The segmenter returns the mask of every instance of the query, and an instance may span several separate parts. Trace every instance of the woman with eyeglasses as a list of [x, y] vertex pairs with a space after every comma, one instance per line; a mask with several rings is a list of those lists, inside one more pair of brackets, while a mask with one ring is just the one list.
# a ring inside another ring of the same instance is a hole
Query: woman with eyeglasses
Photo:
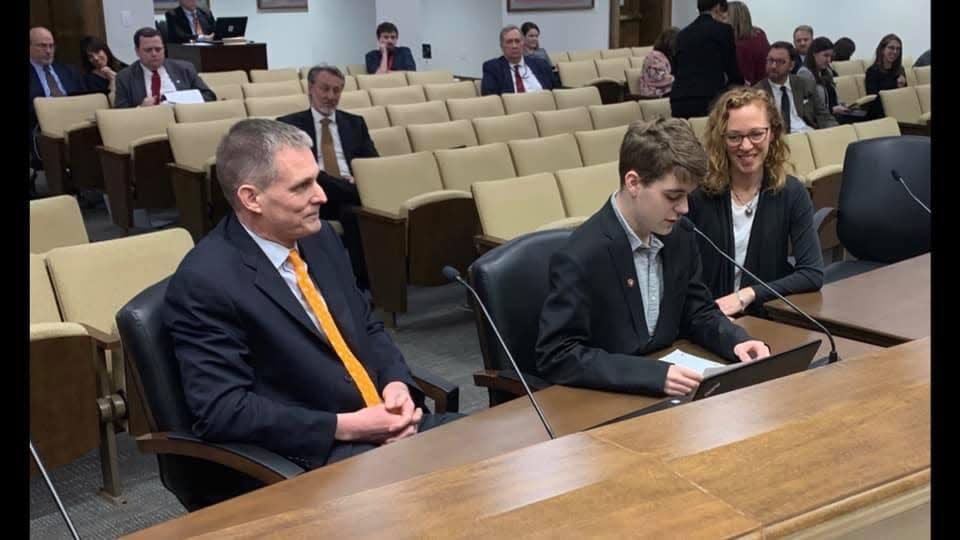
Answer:
[[[784, 125], [777, 107], [765, 91], [751, 88], [736, 88], [721, 95], [716, 101], [708, 118], [704, 143], [708, 158], [708, 172], [700, 188], [691, 194], [689, 200], [689, 218], [722, 250], [783, 295], [820, 290], [823, 283], [823, 262], [818, 236], [813, 224], [813, 206], [805, 187], [793, 176], [786, 173], [789, 151], [784, 135]], [[700, 253], [704, 280], [723, 313], [730, 317], [743, 313], [765, 316], [764, 303], [776, 297], [731, 264], [700, 238]]]
[[[867, 69], [865, 76], [865, 90], [867, 94], [877, 94], [882, 90], [890, 90], [900, 88], [907, 85], [904, 68], [902, 64], [902, 42], [896, 34], [888, 34], [882, 38], [876, 50], [874, 64]], [[870, 103], [869, 118], [879, 118], [885, 116], [880, 98]]]

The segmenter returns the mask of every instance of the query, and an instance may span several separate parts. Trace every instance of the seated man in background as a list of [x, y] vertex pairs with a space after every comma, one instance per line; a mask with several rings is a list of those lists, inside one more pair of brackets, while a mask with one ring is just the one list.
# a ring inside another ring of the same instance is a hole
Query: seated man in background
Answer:
[[328, 201], [320, 210], [323, 219], [340, 221], [344, 231], [343, 240], [350, 255], [351, 263], [361, 289], [370, 289], [356, 214], [351, 209], [361, 204], [350, 166], [352, 159], [378, 157], [378, 153], [371, 138], [363, 117], [337, 109], [346, 78], [338, 68], [331, 66], [315, 66], [308, 73], [310, 109], [278, 118], [278, 120], [295, 126], [305, 131], [313, 143], [312, 151], [320, 166], [318, 182], [325, 191]]
[[139, 60], [117, 73], [115, 80], [116, 94], [113, 108], [127, 108], [158, 105], [164, 101], [164, 94], [178, 91], [194, 89], [199, 90], [205, 102], [216, 101], [217, 97], [198, 75], [193, 65], [185, 61], [165, 58], [165, 49], [159, 31], [150, 27], [143, 27], [134, 34], [134, 43]]
[[674, 227], [677, 221], [688, 212], [687, 196], [702, 182], [707, 170], [707, 156], [691, 128], [681, 119], [660, 119], [651, 122], [637, 121], [630, 125], [621, 145], [619, 161], [620, 187], [603, 207], [573, 232], [566, 243], [550, 260], [550, 290], [541, 313], [537, 353], [539, 374], [552, 383], [628, 393], [678, 396], [694, 391], [703, 377], [693, 370], [643, 356], [666, 347], [682, 337], [728, 360], [749, 361], [769, 356], [769, 349], [723, 315], [701, 277], [701, 264], [695, 233]]
[[800, 25], [794, 30], [793, 37], [793, 44], [800, 57], [800, 65], [804, 64], [811, 44], [814, 37], [814, 32], [812, 27], [808, 25]]
[[365, 57], [366, 69], [368, 74], [381, 73], [388, 73], [392, 71], [416, 71], [416, 65], [411, 51], [408, 47], [396, 45], [398, 38], [398, 29], [393, 23], [383, 22], [377, 26], [376, 32], [378, 41], [378, 48], [367, 53]]
[[193, 430], [197, 436], [210, 441], [247, 443], [263, 447], [313, 469], [401, 439], [461, 416], [456, 414], [432, 415], [423, 413], [423, 397], [402, 356], [358, 289], [336, 232], [318, 216], [327, 196], [316, 180], [319, 170], [310, 148], [313, 142], [301, 129], [272, 120], [248, 119], [238, 122], [221, 141], [216, 154], [218, 181], [233, 211], [188, 253], [170, 280], [166, 296], [165, 323], [171, 333], [187, 403], [195, 419]]
[[549, 63], [539, 58], [531, 56], [524, 56], [524, 36], [516, 25], [508, 25], [500, 31], [500, 44], [503, 56], [484, 62], [481, 86], [481, 95], [530, 92], [545, 90], [550, 90], [554, 87], [552, 69]]
[[168, 43], [179, 44], [211, 37], [215, 29], [215, 20], [211, 12], [198, 7], [197, 0], [179, 0], [179, 6], [165, 13], [168, 34], [167, 39]]
[[832, 127], [839, 124], [817, 92], [815, 82], [804, 77], [791, 74], [793, 48], [788, 42], [780, 41], [772, 44], [767, 57], [767, 78], [755, 84], [754, 88], [762, 89], [772, 96], [784, 119], [785, 133], [801, 132]]

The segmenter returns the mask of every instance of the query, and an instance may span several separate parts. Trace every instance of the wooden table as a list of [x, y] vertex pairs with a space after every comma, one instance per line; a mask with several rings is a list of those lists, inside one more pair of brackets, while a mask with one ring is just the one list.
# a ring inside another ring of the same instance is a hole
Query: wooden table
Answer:
[[[926, 254], [826, 285], [818, 292], [793, 295], [788, 298], [836, 335], [882, 346], [891, 346], [931, 335], [930, 322], [930, 255]], [[772, 318], [785, 322], [812, 329], [812, 324], [778, 299], [764, 304]]]
[[199, 73], [240, 70], [248, 71], [254, 69], [267, 69], [267, 52], [265, 43], [211, 44], [185, 44], [167, 44], [167, 57], [191, 62]]
[[[305, 474], [134, 534], [130, 538], [180, 538], [219, 531], [225, 528], [303, 508], [317, 507], [326, 501], [449, 468], [463, 466], [547, 441], [548, 437], [526, 398], [521, 398], [471, 415], [464, 419], [352, 458]], [[536, 393], [537, 398], [558, 436], [579, 432], [656, 402], [660, 398], [595, 391], [569, 387], [553, 386]], [[809, 330], [746, 316], [738, 321], [752, 336], [766, 341], [776, 352], [815, 339], [826, 339], [823, 335]], [[882, 349], [863, 343], [838, 338], [837, 344], [843, 358]], [[679, 347], [691, 353], [709, 356], [703, 350], [688, 343], [678, 342]], [[821, 346], [820, 356], [829, 351], [829, 345]]]

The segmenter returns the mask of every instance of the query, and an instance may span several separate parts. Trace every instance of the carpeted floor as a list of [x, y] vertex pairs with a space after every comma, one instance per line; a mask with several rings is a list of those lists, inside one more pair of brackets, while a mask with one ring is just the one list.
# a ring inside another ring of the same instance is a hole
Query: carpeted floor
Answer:
[[[114, 538], [183, 515], [185, 511], [175, 498], [162, 485], [158, 477], [156, 459], [139, 453], [133, 441], [124, 434], [118, 440], [122, 484], [126, 503], [118, 506], [95, 494], [100, 484], [100, 464], [97, 452], [93, 452], [71, 464], [50, 472], [52, 480], [81, 538]], [[459, 385], [461, 412], [469, 413], [487, 407], [486, 392], [472, 384], [472, 372], [482, 367], [482, 363], [473, 316], [467, 306], [465, 293], [456, 284], [442, 287], [410, 289], [409, 312], [399, 317], [397, 330], [390, 331], [408, 362], [412, 365], [426, 369]], [[38, 476], [30, 484], [30, 537], [40, 539], [69, 538], [69, 533], [42, 478]], [[124, 236], [120, 229], [112, 225], [103, 206], [83, 210], [91, 242]]]

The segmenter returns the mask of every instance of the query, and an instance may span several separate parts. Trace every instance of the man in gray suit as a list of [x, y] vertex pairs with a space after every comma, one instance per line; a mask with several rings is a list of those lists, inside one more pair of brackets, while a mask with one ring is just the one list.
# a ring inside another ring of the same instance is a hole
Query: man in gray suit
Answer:
[[166, 59], [164, 45], [160, 34], [155, 28], [145, 27], [134, 33], [134, 41], [139, 60], [118, 73], [115, 80], [116, 88], [114, 108], [127, 108], [159, 105], [164, 99], [164, 93], [193, 89], [199, 90], [205, 101], [216, 101], [216, 96], [200, 78], [192, 64], [181, 60]]
[[781, 112], [787, 133], [808, 131], [836, 126], [838, 123], [816, 91], [816, 84], [812, 80], [795, 75], [791, 75], [793, 46], [786, 42], [781, 41], [772, 44], [767, 56], [767, 78], [755, 84], [755, 88], [764, 90], [771, 95]]

